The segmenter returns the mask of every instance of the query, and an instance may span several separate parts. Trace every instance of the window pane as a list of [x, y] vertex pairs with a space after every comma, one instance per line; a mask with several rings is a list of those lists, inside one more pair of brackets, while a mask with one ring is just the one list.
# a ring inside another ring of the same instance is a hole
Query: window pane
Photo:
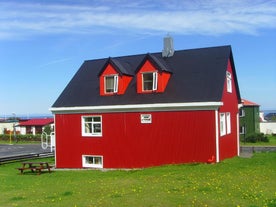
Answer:
[[143, 74], [143, 90], [152, 90], [153, 88], [153, 73], [147, 73]]
[[114, 76], [114, 93], [117, 93], [118, 91], [118, 76]]
[[94, 128], [93, 133], [101, 133], [101, 124], [97, 123], [96, 125], [94, 122], [93, 126], [93, 130]]
[[231, 73], [227, 71], [226, 73], [227, 85], [227, 92], [233, 93], [232, 92], [232, 77]]
[[93, 117], [93, 122], [101, 122], [101, 117]]
[[156, 90], [157, 90], [157, 77], [158, 77], [157, 73], [153, 73], [153, 88], [151, 89]]
[[105, 77], [106, 88], [106, 92], [114, 92], [114, 76], [107, 76], [109, 77]]
[[220, 115], [220, 135], [222, 136], [226, 134], [226, 122], [225, 115], [226, 114], [222, 113]]
[[102, 160], [101, 157], [94, 157], [94, 164], [102, 164]]
[[85, 133], [92, 133], [92, 124], [90, 123], [85, 123]]
[[92, 122], [92, 117], [85, 117], [84, 120], [86, 122]]
[[227, 134], [230, 134], [231, 132], [231, 117], [229, 111], [226, 115], [227, 129]]
[[85, 157], [87, 165], [88, 164], [93, 164], [93, 157], [87, 157], [89, 156]]

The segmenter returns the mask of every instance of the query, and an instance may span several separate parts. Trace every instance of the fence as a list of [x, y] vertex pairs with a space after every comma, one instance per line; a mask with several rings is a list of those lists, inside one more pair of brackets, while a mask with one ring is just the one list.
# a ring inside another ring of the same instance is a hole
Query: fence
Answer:
[[260, 122], [260, 132], [266, 134], [276, 134], [276, 122]]

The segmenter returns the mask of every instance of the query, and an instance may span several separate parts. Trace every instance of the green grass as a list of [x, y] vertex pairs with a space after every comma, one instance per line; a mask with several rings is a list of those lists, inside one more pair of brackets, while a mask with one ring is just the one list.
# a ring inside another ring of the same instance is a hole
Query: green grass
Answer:
[[[263, 207], [276, 207], [276, 153], [255, 153], [252, 158], [243, 158], [235, 157], [214, 165], [202, 164], [171, 165], [130, 171], [118, 170], [104, 172], [96, 170], [58, 170], [52, 173], [45, 172], [40, 175], [29, 173], [22, 175], [14, 168], [21, 166], [21, 163], [13, 163], [0, 166], [0, 191], [1, 195], [0, 206], [10, 207], [17, 206], [34, 206], [38, 207], [59, 206], [73, 207], [106, 206], [207, 206], [214, 207], [218, 206]], [[53, 158], [48, 158], [47, 161], [54, 163]]]

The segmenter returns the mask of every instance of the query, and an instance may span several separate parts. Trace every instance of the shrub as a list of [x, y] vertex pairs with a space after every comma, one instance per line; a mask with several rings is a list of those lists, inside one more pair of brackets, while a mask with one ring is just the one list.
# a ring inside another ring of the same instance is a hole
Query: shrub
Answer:
[[255, 135], [253, 134], [248, 135], [245, 139], [245, 142], [256, 143], [257, 141], [257, 139]]
[[267, 136], [266, 136], [262, 133], [252, 133], [254, 134], [249, 134], [245, 139], [246, 142], [254, 143], [259, 142], [269, 142], [269, 140]]
[[[31, 141], [40, 141], [41, 139], [41, 135], [39, 134], [35, 135], [31, 134], [21, 135], [17, 134], [16, 136], [16, 140], [14, 140], [14, 136], [12, 135], [11, 137], [12, 141], [16, 141], [17, 140], [18, 142]], [[10, 135], [6, 134], [1, 134], [0, 136], [0, 140], [7, 141], [10, 139]]]

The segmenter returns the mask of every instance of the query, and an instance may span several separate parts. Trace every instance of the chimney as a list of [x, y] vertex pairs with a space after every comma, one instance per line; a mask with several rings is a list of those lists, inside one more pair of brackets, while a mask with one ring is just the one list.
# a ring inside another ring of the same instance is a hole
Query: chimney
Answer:
[[165, 57], [169, 57], [173, 56], [174, 52], [173, 39], [172, 37], [168, 35], [167, 37], [164, 37], [163, 44], [164, 42], [164, 47], [162, 52], [162, 56], [163, 58]]

